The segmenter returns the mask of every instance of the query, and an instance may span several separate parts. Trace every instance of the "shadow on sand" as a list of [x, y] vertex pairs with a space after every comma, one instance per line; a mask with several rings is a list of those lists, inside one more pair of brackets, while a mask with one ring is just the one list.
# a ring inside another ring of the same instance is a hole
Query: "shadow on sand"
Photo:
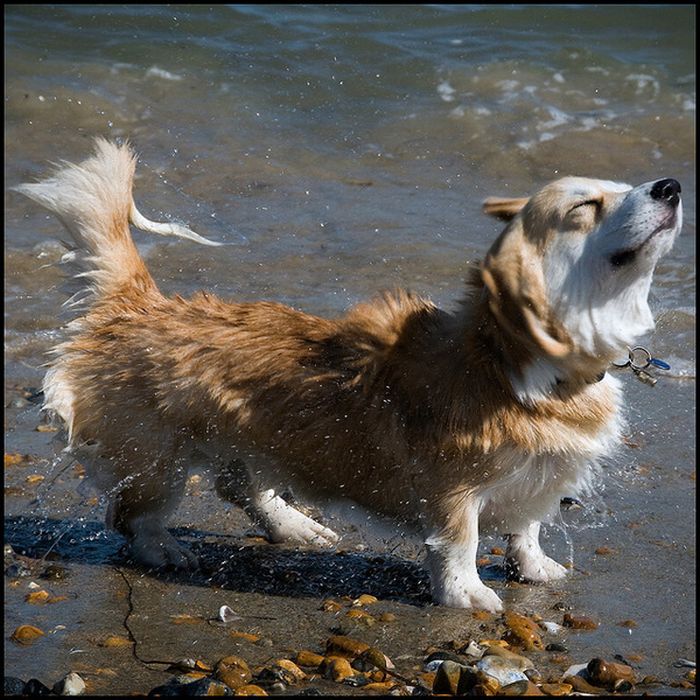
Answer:
[[[182, 541], [186, 542], [200, 559], [201, 570], [196, 572], [166, 571], [153, 571], [148, 574], [163, 580], [207, 587], [214, 586], [235, 591], [294, 597], [328, 597], [348, 595], [354, 597], [370, 591], [379, 598], [420, 606], [431, 603], [428, 575], [419, 564], [385, 553], [362, 553], [323, 551], [288, 547], [263, 543], [246, 543], [244, 538], [227, 538], [219, 533], [206, 532], [192, 528], [174, 528], [170, 531]], [[120, 566], [143, 570], [125, 555], [123, 538], [95, 521], [80, 521], [24, 515], [4, 518], [5, 540], [17, 554], [36, 559], [48, 557], [67, 565], [72, 563], [99, 566]]]

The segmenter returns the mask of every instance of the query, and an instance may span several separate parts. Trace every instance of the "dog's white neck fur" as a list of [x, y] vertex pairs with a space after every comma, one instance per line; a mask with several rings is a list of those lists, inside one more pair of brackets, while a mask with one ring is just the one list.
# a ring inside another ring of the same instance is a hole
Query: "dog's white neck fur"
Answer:
[[[628, 314], [623, 325], [615, 311], [620, 308], [618, 299], [601, 307], [588, 309], [580, 313], [575, 320], [571, 319], [567, 327], [582, 355], [594, 357], [617, 355], [621, 358], [625, 356], [628, 347], [634, 344], [635, 340], [653, 329], [655, 325], [651, 311], [646, 301], [650, 280], [646, 282], [646, 289], [629, 294], [623, 303], [627, 304]], [[512, 371], [509, 376], [514, 393], [523, 405], [533, 405], [552, 396], [558, 384], [567, 381], [566, 371], [561, 363], [541, 355], [524, 367], [520, 373]]]

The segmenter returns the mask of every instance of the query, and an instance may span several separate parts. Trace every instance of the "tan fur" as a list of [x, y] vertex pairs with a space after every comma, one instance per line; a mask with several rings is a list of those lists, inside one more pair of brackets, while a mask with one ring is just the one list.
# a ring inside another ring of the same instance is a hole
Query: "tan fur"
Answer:
[[[273, 302], [231, 303], [203, 291], [189, 299], [161, 295], [131, 241], [128, 229], [130, 197], [105, 201], [89, 225], [103, 231], [93, 274], [99, 285], [94, 303], [70, 338], [57, 348], [57, 357], [46, 381], [49, 404], [67, 421], [73, 446], [92, 446], [96, 464], [116, 490], [111, 514], [114, 524], [132, 539], [152, 511], [165, 517], [176, 505], [193, 447], [204, 452], [210, 461], [231, 465], [239, 458], [263, 464], [272, 484], [291, 483], [317, 500], [344, 497], [426, 534], [434, 567], [452, 571], [454, 547], [474, 541], [475, 515], [507, 532], [528, 532], [528, 527], [589, 479], [588, 465], [613, 447], [619, 434], [619, 390], [615, 380], [595, 381], [612, 357], [587, 355], [562, 325], [548, 300], [541, 253], [560, 229], [565, 215], [556, 207], [564, 196], [553, 186], [534, 198], [492, 203], [491, 212], [512, 220], [480, 266], [473, 269], [460, 311], [448, 314], [421, 297], [404, 291], [387, 292], [335, 319], [322, 319]], [[532, 403], [515, 400], [512, 379], [543, 358], [567, 366], [566, 380], [542, 400]], [[434, 584], [440, 603], [498, 609], [498, 604], [469, 577], [463, 592], [452, 592], [449, 572]], [[255, 501], [265, 484], [232, 470], [221, 482], [222, 495]], [[109, 158], [127, 168], [121, 179], [130, 192], [133, 160], [128, 149], [103, 146]], [[550, 577], [560, 576], [558, 565], [545, 557]], [[525, 493], [520, 508], [511, 502]]]

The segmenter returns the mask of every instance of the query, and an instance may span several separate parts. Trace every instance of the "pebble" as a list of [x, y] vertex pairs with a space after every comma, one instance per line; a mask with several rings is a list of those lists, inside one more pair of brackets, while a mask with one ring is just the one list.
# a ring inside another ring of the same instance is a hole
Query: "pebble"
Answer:
[[573, 688], [572, 684], [560, 682], [562, 683], [543, 683], [540, 687], [544, 694], [552, 696], [565, 696], [571, 694]]
[[615, 549], [605, 546], [601, 546], [595, 549], [595, 554], [599, 556], [607, 556], [617, 554], [617, 552]]
[[368, 594], [362, 594], [356, 599], [352, 601], [352, 605], [358, 607], [374, 604], [378, 602], [378, 598], [372, 595]]
[[307, 650], [300, 650], [295, 657], [295, 662], [300, 666], [318, 668], [325, 658], [321, 655]]
[[258, 635], [237, 630], [232, 630], [229, 632], [229, 636], [236, 639], [242, 639], [249, 642], [253, 643], [257, 643], [261, 641], [261, 637]]
[[130, 646], [133, 644], [131, 640], [126, 637], [118, 635], [110, 635], [102, 641], [98, 643], [99, 646], [109, 648], [114, 648]]
[[580, 630], [594, 630], [598, 628], [598, 623], [587, 617], [576, 617], [567, 612], [563, 618], [563, 626]]
[[326, 643], [326, 654], [330, 656], [339, 656], [354, 659], [368, 649], [370, 645], [350, 637], [341, 635], [336, 635], [329, 638]]
[[70, 571], [66, 568], [55, 564], [51, 564], [46, 567], [40, 575], [41, 579], [54, 580], [62, 580], [66, 579], [70, 575]]
[[321, 605], [321, 610], [328, 612], [332, 612], [336, 613], [342, 610], [342, 605], [339, 603], [331, 599], [326, 599]]
[[346, 617], [364, 625], [368, 627], [372, 626], [376, 623], [376, 619], [370, 614], [363, 610], [357, 608], [353, 608], [346, 613]]
[[11, 637], [12, 640], [22, 645], [27, 646], [33, 643], [40, 637], [46, 634], [40, 629], [31, 625], [21, 625], [15, 629]]
[[528, 651], [543, 649], [544, 645], [540, 634], [538, 625], [527, 617], [511, 611], [507, 611], [504, 616], [505, 623], [508, 629], [504, 637], [505, 641], [512, 645], [521, 647]]
[[50, 594], [46, 591], [40, 588], [40, 590], [29, 592], [25, 597], [25, 602], [30, 604], [37, 605], [45, 604], [49, 600]]
[[486, 655], [476, 663], [476, 668], [480, 670], [498, 681], [501, 686], [505, 686], [518, 681], [527, 681], [529, 680], [523, 672], [514, 666], [510, 660], [504, 657], [495, 655]]
[[623, 664], [609, 661], [599, 658], [594, 658], [588, 663], [587, 668], [588, 677], [594, 685], [599, 685], [611, 690], [629, 689], [635, 681], [634, 671], [630, 666]]
[[236, 691], [236, 696], [266, 696], [269, 694], [262, 688], [254, 684], [249, 684], [239, 687]]
[[231, 655], [220, 659], [215, 666], [215, 672], [216, 678], [224, 683], [225, 685], [234, 690], [241, 686], [248, 684], [252, 679], [252, 674], [246, 661], [238, 656]]
[[468, 687], [470, 688], [474, 686], [477, 680], [475, 669], [450, 660], [443, 660], [436, 672], [435, 678], [432, 689], [434, 694], [445, 694], [456, 695], [460, 692], [462, 692]]
[[523, 671], [529, 680], [535, 683], [539, 683], [542, 681], [542, 677], [540, 673], [537, 669], [531, 668]]
[[497, 656], [505, 659], [512, 666], [521, 671], [534, 668], [534, 664], [529, 658], [522, 656], [502, 647], [493, 646], [486, 649], [482, 657], [482, 659], [489, 656]]
[[52, 691], [40, 681], [38, 679], [32, 678], [26, 684], [24, 688], [23, 695], [33, 696], [36, 695], [50, 695]]
[[181, 613], [179, 614], [174, 614], [170, 616], [172, 624], [198, 624], [204, 621], [203, 619], [186, 613]]
[[352, 661], [351, 666], [357, 670], [364, 672], [370, 672], [379, 669], [382, 673], [382, 677], [377, 680], [383, 681], [386, 670], [393, 670], [395, 667], [392, 661], [378, 649], [370, 647]]
[[485, 696], [491, 696], [499, 694], [501, 686], [495, 678], [482, 674], [478, 674], [478, 682], [471, 688], [465, 689], [470, 695]]
[[606, 689], [591, 685], [586, 679], [579, 675], [565, 675], [562, 679], [564, 683], [568, 683], [573, 687], [574, 691], [596, 695], [605, 694], [607, 693]]
[[224, 624], [228, 624], [234, 621], [243, 619], [236, 612], [227, 605], [223, 605], [219, 608], [217, 619]]
[[485, 653], [485, 649], [472, 640], [467, 646], [461, 649], [461, 653], [473, 658], [478, 659], [482, 657]]
[[544, 695], [546, 694], [539, 689], [537, 685], [528, 680], [521, 680], [502, 687], [499, 689], [499, 695], [508, 696], [518, 696], [525, 695], [529, 696], [534, 695]]
[[30, 455], [24, 455], [17, 453], [4, 453], [4, 467], [6, 468], [11, 466], [15, 466], [30, 461]]
[[319, 672], [324, 677], [332, 680], [335, 682], [342, 682], [349, 678], [355, 677], [358, 673], [352, 667], [347, 658], [336, 656], [330, 656], [325, 658], [323, 662], [319, 665]]
[[495, 646], [505, 648], [509, 646], [508, 642], [502, 639], [482, 639], [477, 643], [490, 648]]
[[76, 672], [70, 672], [61, 680], [56, 683], [53, 687], [53, 692], [58, 695], [69, 696], [79, 695], [85, 692], [86, 688], [85, 682]]
[[386, 681], [380, 682], [369, 683], [363, 686], [363, 691], [368, 693], [385, 695], [390, 694], [395, 690], [400, 687], [400, 684], [395, 681]]
[[288, 686], [296, 685], [307, 678], [306, 673], [291, 660], [285, 658], [281, 658], [274, 661], [268, 668], [276, 674], [280, 680]]
[[564, 675], [569, 675], [573, 676], [575, 675], [579, 675], [583, 676], [587, 674], [587, 664], [573, 664], [575, 665], [570, 665], [564, 673]]

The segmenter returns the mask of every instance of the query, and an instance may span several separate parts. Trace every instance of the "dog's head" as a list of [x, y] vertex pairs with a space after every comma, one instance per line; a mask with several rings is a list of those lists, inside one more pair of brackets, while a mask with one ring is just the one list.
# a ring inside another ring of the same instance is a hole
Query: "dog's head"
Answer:
[[484, 205], [485, 212], [510, 222], [489, 251], [482, 265], [481, 275], [489, 297], [489, 306], [500, 326], [532, 361], [549, 362], [560, 371], [563, 365], [573, 372], [598, 372], [638, 337], [653, 328], [653, 319], [647, 301], [653, 270], [659, 258], [670, 250], [681, 228], [682, 214], [679, 182], [668, 178], [646, 183], [637, 187], [601, 180], [567, 177], [549, 184], [529, 199], [488, 199]]

